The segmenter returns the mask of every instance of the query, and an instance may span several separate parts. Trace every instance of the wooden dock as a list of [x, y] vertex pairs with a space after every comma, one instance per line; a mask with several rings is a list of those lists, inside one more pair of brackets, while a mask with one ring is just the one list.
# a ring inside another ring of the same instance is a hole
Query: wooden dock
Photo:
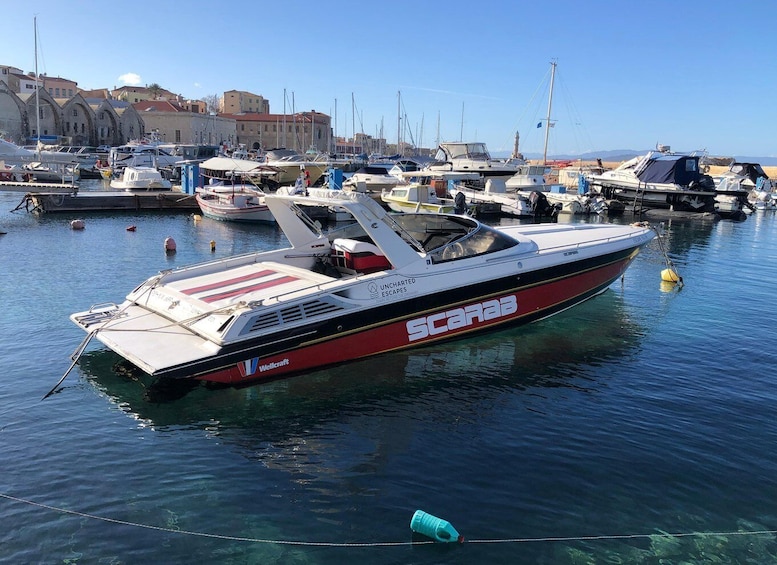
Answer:
[[43, 213], [117, 212], [162, 211], [199, 212], [199, 207], [193, 195], [189, 195], [176, 190], [160, 191], [86, 191], [66, 193], [62, 192], [28, 192], [16, 209], [25, 208], [28, 212]]

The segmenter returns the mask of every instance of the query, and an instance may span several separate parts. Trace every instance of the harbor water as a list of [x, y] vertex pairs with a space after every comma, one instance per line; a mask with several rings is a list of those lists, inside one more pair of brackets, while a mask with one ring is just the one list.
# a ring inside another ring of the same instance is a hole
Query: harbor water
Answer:
[[[165, 390], [115, 368], [120, 358], [94, 341], [55, 394], [42, 399], [71, 365], [70, 355], [86, 336], [67, 317], [94, 304], [120, 301], [137, 284], [158, 271], [234, 254], [286, 245], [276, 227], [231, 225], [180, 213], [88, 214], [83, 230], [71, 230], [69, 216], [12, 212], [23, 195], [0, 192], [0, 382], [0, 563], [189, 563], [402, 564], [777, 563], [777, 371], [775, 285], [777, 278], [777, 214], [756, 212], [744, 221], [665, 220], [665, 237], [646, 247], [626, 273], [603, 294], [561, 314], [527, 326], [365, 360], [248, 388]], [[417, 508], [454, 525], [464, 543], [439, 543], [417, 537], [408, 525]], [[660, 280], [667, 254], [685, 283], [681, 289]], [[177, 253], [164, 252], [166, 237], [176, 240]]]

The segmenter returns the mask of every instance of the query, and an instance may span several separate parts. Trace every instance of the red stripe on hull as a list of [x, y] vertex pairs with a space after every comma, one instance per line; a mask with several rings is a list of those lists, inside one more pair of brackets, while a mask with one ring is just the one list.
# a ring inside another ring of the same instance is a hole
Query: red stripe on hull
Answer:
[[239, 384], [277, 378], [284, 375], [340, 363], [390, 351], [425, 344], [500, 325], [525, 317], [538, 314], [581, 296], [615, 279], [623, 273], [634, 255], [620, 261], [568, 277], [486, 299], [475, 299], [471, 302], [420, 314], [415, 318], [382, 325], [295, 349], [287, 352], [249, 360], [197, 378], [203, 380], [232, 384]]

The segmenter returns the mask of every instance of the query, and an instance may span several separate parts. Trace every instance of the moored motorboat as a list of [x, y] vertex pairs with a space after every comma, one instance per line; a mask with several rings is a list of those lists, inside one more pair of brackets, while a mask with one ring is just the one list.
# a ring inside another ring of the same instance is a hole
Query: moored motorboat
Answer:
[[195, 198], [204, 216], [214, 219], [226, 221], [270, 223], [274, 223], [275, 219], [265, 202], [265, 194], [255, 186], [244, 184], [230, 184], [214, 183], [196, 189]]
[[433, 172], [445, 172], [476, 173], [485, 178], [502, 178], [507, 179], [516, 173], [519, 165], [525, 162], [521, 160], [515, 160], [503, 161], [492, 158], [484, 142], [441, 142], [438, 147], [434, 162], [428, 164], [426, 168]]
[[148, 166], [127, 166], [123, 169], [121, 177], [110, 180], [110, 188], [130, 191], [137, 190], [169, 190], [172, 185], [171, 181], [165, 179], [157, 168]]
[[702, 173], [699, 166], [700, 155], [671, 153], [669, 147], [659, 146], [659, 151], [650, 151], [646, 155], [628, 160], [613, 170], [586, 176], [591, 191], [604, 197], [621, 201], [624, 205], [633, 207], [635, 211], [655, 209], [661, 209], [679, 212], [704, 213], [714, 213], [716, 192], [713, 179], [708, 175]]
[[267, 195], [266, 201], [291, 247], [220, 259], [156, 274], [130, 292], [121, 305], [100, 305], [71, 315], [71, 320], [88, 334], [78, 351], [83, 351], [92, 336], [147, 374], [158, 378], [193, 379], [238, 385], [267, 380], [392, 351], [421, 346], [483, 330], [536, 321], [566, 309], [606, 290], [625, 270], [655, 234], [649, 227], [611, 224], [550, 224], [489, 227], [468, 216], [429, 214], [390, 214], [365, 195], [343, 193], [340, 199], [321, 199], [320, 205], [337, 206], [351, 214], [354, 222], [326, 234], [299, 210], [298, 203], [312, 204], [314, 197]]
[[724, 208], [731, 208], [733, 212], [749, 210], [749, 211], [775, 209], [777, 195], [774, 184], [760, 164], [743, 162], [732, 162], [727, 171], [713, 177], [718, 195], [715, 200]]
[[344, 181], [342, 186], [343, 190], [361, 192], [369, 195], [378, 201], [382, 193], [400, 185], [408, 184], [406, 180], [389, 173], [389, 170], [385, 167], [372, 165], [360, 168]]

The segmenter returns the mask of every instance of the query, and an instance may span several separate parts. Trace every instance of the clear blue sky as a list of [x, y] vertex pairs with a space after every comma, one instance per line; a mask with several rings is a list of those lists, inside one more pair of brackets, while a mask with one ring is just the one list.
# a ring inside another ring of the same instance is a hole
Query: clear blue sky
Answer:
[[326, 1], [212, 1], [142, 0], [135, 2], [38, 0], [34, 3], [6, 2], [3, 8], [3, 31], [0, 37], [0, 63], [34, 71], [34, 16], [38, 23], [38, 71], [71, 79], [84, 89], [156, 84], [186, 97], [199, 98], [233, 89], [249, 91], [269, 99], [273, 113], [287, 112], [313, 109], [333, 116], [337, 135], [352, 136], [355, 113], [356, 130], [377, 136], [381, 127], [389, 143], [397, 141], [398, 101], [409, 131], [402, 136], [432, 147], [439, 140], [485, 141], [492, 153], [510, 152], [518, 130], [523, 153], [542, 153], [545, 130], [536, 126], [547, 114], [550, 61], [558, 62], [549, 141], [549, 155], [623, 149], [647, 150], [660, 143], [679, 151], [706, 149], [713, 156], [777, 156], [777, 10], [768, 3], [746, 0], [734, 3], [717, 0], [589, 1], [570, 0], [465, 2], [460, 0]]

